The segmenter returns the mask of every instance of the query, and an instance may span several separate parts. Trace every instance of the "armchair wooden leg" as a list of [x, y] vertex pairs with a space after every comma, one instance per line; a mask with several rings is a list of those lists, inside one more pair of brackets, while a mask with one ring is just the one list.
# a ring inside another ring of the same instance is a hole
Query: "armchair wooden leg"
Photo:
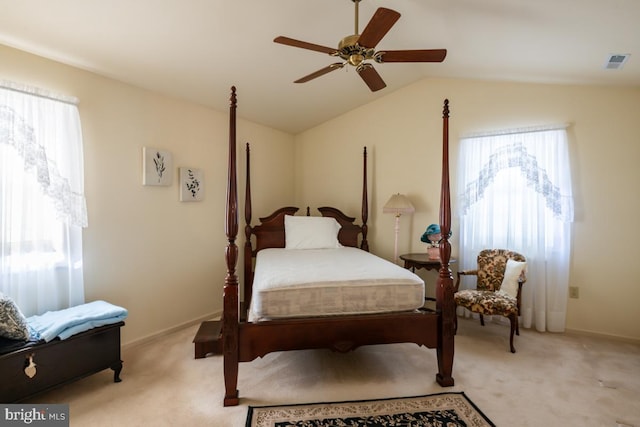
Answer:
[[510, 331], [510, 351], [513, 353], [517, 352], [516, 351], [513, 342], [514, 338], [514, 334], [517, 328], [517, 315], [513, 314], [509, 316], [511, 326]]
[[478, 315], [480, 316], [481, 325], [484, 326], [485, 326], [484, 319], [483, 315], [482, 314]]

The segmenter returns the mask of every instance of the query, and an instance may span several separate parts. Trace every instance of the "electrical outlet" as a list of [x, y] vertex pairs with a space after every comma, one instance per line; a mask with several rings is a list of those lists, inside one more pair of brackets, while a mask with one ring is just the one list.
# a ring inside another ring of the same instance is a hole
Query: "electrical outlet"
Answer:
[[569, 287], [569, 297], [571, 298], [578, 299], [579, 297], [579, 287], [575, 286], [571, 287]]

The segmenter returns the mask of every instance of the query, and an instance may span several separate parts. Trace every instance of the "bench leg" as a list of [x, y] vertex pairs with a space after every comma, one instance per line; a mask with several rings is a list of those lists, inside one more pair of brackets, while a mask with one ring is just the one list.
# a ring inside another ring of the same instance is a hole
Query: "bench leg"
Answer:
[[120, 377], [120, 375], [122, 368], [123, 364], [121, 360], [120, 362], [115, 364], [111, 366], [111, 368], [114, 372], [114, 382], [117, 383], [122, 381]]

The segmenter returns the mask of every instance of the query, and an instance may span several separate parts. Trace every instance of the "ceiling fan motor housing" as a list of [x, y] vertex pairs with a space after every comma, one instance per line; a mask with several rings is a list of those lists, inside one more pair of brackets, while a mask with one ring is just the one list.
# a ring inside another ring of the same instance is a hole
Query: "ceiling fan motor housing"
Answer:
[[365, 60], [374, 58], [374, 49], [360, 46], [357, 42], [359, 38], [359, 34], [348, 36], [342, 39], [339, 44], [337, 54], [339, 56], [350, 64], [357, 67]]

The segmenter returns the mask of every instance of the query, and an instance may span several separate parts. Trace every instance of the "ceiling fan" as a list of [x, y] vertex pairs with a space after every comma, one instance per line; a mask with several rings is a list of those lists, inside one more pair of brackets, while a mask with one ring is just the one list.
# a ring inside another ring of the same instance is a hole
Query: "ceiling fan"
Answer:
[[445, 58], [447, 53], [446, 49], [398, 50], [375, 51], [375, 47], [387, 33], [401, 16], [397, 11], [381, 7], [377, 10], [361, 34], [358, 34], [358, 7], [360, 0], [352, 0], [355, 5], [355, 34], [344, 37], [340, 42], [337, 49], [306, 42], [282, 36], [276, 37], [274, 42], [295, 47], [316, 51], [340, 58], [344, 61], [331, 64], [295, 81], [295, 83], [304, 83], [338, 69], [342, 68], [348, 64], [355, 67], [357, 72], [370, 89], [372, 91], [377, 91], [387, 86], [373, 66], [369, 61], [374, 61], [378, 63], [407, 62], [442, 62]]

